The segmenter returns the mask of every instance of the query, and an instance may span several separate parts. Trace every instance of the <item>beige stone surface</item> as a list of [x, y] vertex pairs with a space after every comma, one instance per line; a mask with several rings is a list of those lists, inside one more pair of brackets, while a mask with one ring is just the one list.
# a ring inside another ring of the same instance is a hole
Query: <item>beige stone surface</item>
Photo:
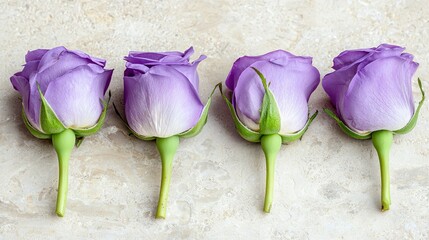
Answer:
[[[425, 0], [343, 1], [339, 0], [265, 1], [248, 0], [226, 1], [189, 0], [177, 1], [43, 1], [0, 1], [0, 239], [429, 239], [429, 102], [424, 105], [416, 129], [408, 135], [395, 136], [391, 157], [391, 181], [392, 205], [390, 211], [382, 213], [379, 208], [380, 180], [378, 160], [370, 141], [351, 140], [323, 113], [318, 116], [302, 140], [282, 147], [276, 168], [274, 205], [270, 214], [262, 213], [265, 178], [265, 162], [259, 145], [246, 142], [236, 133], [227, 109], [218, 92], [214, 97], [207, 126], [199, 136], [182, 141], [175, 160], [166, 221], [154, 219], [160, 181], [160, 161], [154, 142], [144, 142], [129, 136], [125, 127], [110, 107], [107, 121], [100, 132], [88, 138], [73, 152], [70, 166], [68, 204], [65, 218], [56, 217], [54, 211], [58, 176], [56, 155], [49, 141], [38, 140], [29, 134], [22, 123], [20, 101], [8, 78], [21, 69], [27, 50], [61, 45], [107, 59], [109, 67], [115, 70], [110, 88], [115, 103], [122, 103], [124, 57], [129, 50], [159, 51], [183, 50], [192, 45], [198, 54], [205, 54], [209, 57], [200, 66], [200, 95], [205, 100], [215, 84], [225, 79], [234, 60], [243, 55], [255, 55], [282, 48], [296, 54], [313, 56], [315, 65], [323, 75], [331, 71], [332, 58], [345, 49], [371, 47], [384, 42], [405, 46], [421, 65], [417, 73], [424, 81], [424, 86], [429, 93], [429, 9]], [[331, 105], [320, 85], [310, 100], [310, 110], [315, 111]], [[414, 89], [416, 101], [421, 98], [415, 80]]]

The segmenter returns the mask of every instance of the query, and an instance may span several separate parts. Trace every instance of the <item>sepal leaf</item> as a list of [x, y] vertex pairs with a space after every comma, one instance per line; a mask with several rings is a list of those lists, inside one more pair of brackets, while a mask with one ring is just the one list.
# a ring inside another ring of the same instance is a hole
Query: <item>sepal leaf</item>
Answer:
[[26, 127], [31, 134], [35, 137], [41, 139], [50, 139], [51, 137], [50, 135], [43, 133], [37, 129], [32, 126], [27, 117], [24, 110], [24, 106], [23, 105], [22, 114], [23, 121]]
[[415, 126], [417, 122], [419, 113], [422, 106], [424, 102], [425, 98], [425, 92], [423, 91], [422, 84], [422, 83], [419, 77], [418, 80], [418, 82], [419, 88], [421, 92], [422, 97], [416, 110], [413, 116], [406, 126], [398, 130], [394, 131], [395, 134], [405, 134], [411, 131]]
[[302, 138], [302, 137], [304, 134], [308, 129], [308, 128], [312, 122], [316, 117], [318, 115], [318, 111], [316, 111], [307, 121], [304, 127], [299, 131], [293, 134], [284, 134], [286, 135], [278, 134], [281, 136], [283, 144], [292, 142]]
[[265, 135], [275, 134], [280, 131], [281, 123], [280, 113], [275, 99], [273, 94], [268, 87], [267, 82], [263, 74], [256, 68], [252, 67], [253, 70], [257, 73], [261, 80], [265, 91], [261, 108], [261, 111], [259, 125], [260, 130], [259, 131], [260, 134]]
[[239, 119], [233, 106], [226, 96], [224, 94], [222, 88], [222, 84], [218, 84], [219, 90], [229, 109], [234, 122], [236, 128], [241, 137], [250, 142], [258, 142], [262, 141], [260, 140], [262, 135], [261, 134], [250, 129], [245, 126]]
[[328, 114], [329, 116], [335, 120], [342, 130], [345, 133], [349, 136], [356, 139], [361, 140], [370, 139], [371, 137], [371, 132], [361, 133], [356, 132], [351, 129], [333, 113], [330, 109], [326, 108], [324, 108], [324, 112]]
[[47, 133], [48, 134], [55, 134], [63, 132], [66, 128], [63, 124], [58, 118], [43, 95], [39, 85], [38, 84], [38, 89], [41, 100], [40, 119], [41, 129], [42, 127], [43, 132]]
[[206, 124], [208, 116], [208, 112], [210, 107], [213, 94], [216, 89], [222, 83], [218, 83], [214, 88], [211, 93], [205, 106], [204, 107], [199, 120], [196, 125], [192, 128], [182, 133], [178, 134], [178, 136], [186, 138], [189, 138], [195, 136], [200, 133], [204, 125]]

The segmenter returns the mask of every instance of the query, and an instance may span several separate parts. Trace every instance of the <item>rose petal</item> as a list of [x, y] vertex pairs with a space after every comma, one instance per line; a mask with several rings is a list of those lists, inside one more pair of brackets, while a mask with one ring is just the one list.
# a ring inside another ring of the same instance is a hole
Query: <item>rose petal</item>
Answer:
[[40, 61], [45, 54], [50, 50], [48, 49], [36, 49], [38, 50], [28, 51], [25, 57], [25, 61], [27, 62], [34, 61]]
[[352, 128], [359, 131], [396, 130], [405, 126], [411, 118], [414, 112], [414, 104], [411, 86], [411, 79], [419, 64], [400, 57], [389, 57], [376, 60], [368, 64], [358, 72], [351, 82], [346, 93], [342, 110], [342, 116], [347, 125]]
[[77, 50], [66, 50], [70, 53], [76, 54], [78, 56], [84, 59], [86, 59], [90, 61], [90, 62], [100, 66], [104, 68], [106, 64], [106, 60], [104, 59], [99, 58], [91, 56], [81, 51]]
[[92, 64], [76, 67], [74, 70], [56, 79], [49, 84], [45, 93], [45, 98], [64, 125], [69, 128], [84, 128], [94, 126], [100, 117], [103, 107], [101, 101], [104, 97], [105, 92], [110, 82], [113, 70], [105, 70], [98, 65]]
[[183, 74], [188, 79], [198, 93], [199, 85], [199, 78], [197, 70], [199, 63], [205, 59], [206, 59], [206, 56], [205, 55], [201, 55], [200, 57], [191, 64], [189, 65], [171, 65], [171, 67], [172, 67]]
[[78, 67], [92, 63], [92, 61], [86, 58], [82, 58], [74, 53], [68, 51], [63, 47], [57, 47], [47, 52], [39, 62], [39, 68], [37, 72], [34, 76], [30, 77], [30, 85], [32, 90], [36, 87], [36, 83], [40, 84], [43, 93], [45, 91], [49, 83], [50, 82]]
[[334, 67], [335, 71], [324, 76], [322, 83], [324, 89], [327, 93], [341, 118], [341, 113], [344, 96], [350, 82], [358, 71], [376, 59], [394, 56], [403, 56], [404, 59], [408, 59], [411, 57], [400, 53], [405, 49], [398, 46], [386, 44], [382, 44], [376, 48], [361, 49], [344, 51], [334, 59]]
[[[30, 96], [30, 86], [27, 79], [21, 76], [13, 75], [10, 79], [13, 86], [20, 94], [22, 98], [22, 101], [25, 113], [27, 117], [27, 118], [33, 127], [39, 130], [41, 130], [40, 124], [39, 123], [39, 119], [38, 112], [36, 113], [33, 108], [29, 108], [30, 100], [29, 102]], [[39, 102], [39, 106], [40, 108], [40, 104]]]
[[[297, 57], [292, 54], [288, 52], [281, 50], [275, 50], [277, 51], [270, 52], [263, 55], [255, 56], [244, 56], [238, 59], [234, 62], [233, 66], [226, 79], [225, 83], [228, 88], [233, 91], [234, 91], [235, 88], [237, 84], [237, 82], [242, 72], [252, 64], [258, 61], [267, 60], [272, 60], [280, 58], [289, 57]], [[306, 57], [301, 57], [304, 58], [308, 58]]]
[[144, 136], [167, 137], [172, 136], [185, 131], [193, 127], [198, 121], [202, 111], [203, 106], [195, 90], [186, 77], [172, 67], [159, 65], [152, 67], [146, 74], [138, 74], [133, 77], [124, 76], [124, 90], [126, 119], [130, 127], [139, 134]]
[[162, 65], [190, 65], [189, 60], [190, 56], [194, 53], [193, 47], [191, 47], [183, 53], [177, 51], [165, 52], [143, 52], [131, 51], [128, 56], [124, 58], [127, 62], [138, 64], [142, 64], [147, 66]]

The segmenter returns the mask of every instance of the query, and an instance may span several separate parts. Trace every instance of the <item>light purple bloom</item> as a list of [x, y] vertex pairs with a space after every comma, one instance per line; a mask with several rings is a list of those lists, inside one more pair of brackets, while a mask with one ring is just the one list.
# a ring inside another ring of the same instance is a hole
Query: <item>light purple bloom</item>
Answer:
[[14, 74], [10, 79], [15, 89], [21, 94], [24, 108], [27, 117], [32, 126], [41, 131], [40, 115], [41, 101], [38, 90], [38, 86], [52, 109], [66, 128], [78, 129], [91, 127], [96, 124], [103, 110], [102, 100], [110, 82], [113, 70], [104, 70], [106, 60], [93, 57], [79, 51], [72, 51], [62, 47], [57, 47], [52, 49], [40, 49], [28, 52], [25, 58], [26, 62], [22, 71]]
[[189, 59], [194, 51], [192, 47], [183, 53], [179, 52], [130, 52], [126, 58], [126, 69], [124, 75], [124, 88], [125, 110], [126, 119], [130, 128], [138, 134], [147, 137], [159, 137], [163, 138], [173, 136], [188, 130], [195, 126], [199, 120], [204, 106], [201, 101], [198, 92], [199, 78], [197, 72], [197, 65], [207, 57], [202, 55], [195, 61], [191, 63]]
[[329, 96], [340, 118], [352, 129], [359, 132], [371, 132], [379, 130], [388, 130], [392, 131], [400, 129], [405, 126], [409, 122], [413, 115], [415, 110], [411, 83], [412, 77], [418, 67], [417, 63], [413, 61], [413, 55], [406, 53], [402, 53], [405, 49], [402, 47], [386, 44], [382, 44], [376, 48], [349, 50], [343, 52], [334, 59], [334, 72], [328, 74], [323, 78], [322, 85]]
[[294, 133], [302, 129], [305, 125], [308, 119], [308, 101], [311, 94], [316, 88], [320, 81], [320, 76], [318, 70], [312, 66], [312, 57], [295, 56], [288, 52], [282, 50], [278, 50], [259, 56], [245, 56], [238, 59], [234, 64], [226, 80], [226, 86], [233, 91], [233, 104], [240, 121], [249, 128], [255, 131], [259, 131], [260, 112], [265, 91], [260, 78], [252, 68], [253, 67], [259, 70], [266, 78], [270, 89], [274, 96], [280, 113], [281, 123], [280, 134], [289, 134]]

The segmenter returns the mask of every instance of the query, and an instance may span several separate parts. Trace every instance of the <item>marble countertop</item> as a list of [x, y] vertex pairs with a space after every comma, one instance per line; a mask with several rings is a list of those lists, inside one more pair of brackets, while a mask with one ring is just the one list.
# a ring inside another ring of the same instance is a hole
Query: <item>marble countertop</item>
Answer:
[[[277, 49], [284, 49], [296, 54], [313, 56], [315, 65], [323, 75], [331, 71], [332, 58], [345, 49], [372, 47], [384, 42], [405, 46], [421, 65], [416, 75], [423, 79], [424, 88], [429, 92], [429, 9], [425, 0], [338, 1], [334, 0], [272, 1], [242, 0], [224, 1], [131, 1], [72, 1], [62, 0], [4, 1], [0, 2], [0, 153], [0, 239], [429, 239], [429, 103], [424, 104], [416, 129], [407, 135], [395, 136], [391, 154], [391, 184], [392, 204], [390, 212], [380, 212], [380, 177], [378, 159], [370, 141], [352, 140], [341, 132], [332, 120], [322, 113], [315, 120], [302, 140], [282, 147], [276, 166], [274, 202], [270, 215], [262, 212], [265, 182], [265, 162], [260, 145], [246, 142], [237, 134], [226, 106], [218, 93], [214, 95], [208, 123], [200, 135], [182, 141], [175, 159], [166, 221], [154, 219], [160, 182], [161, 166], [155, 144], [132, 138], [111, 107], [104, 127], [96, 134], [87, 138], [79, 148], [74, 150], [70, 163], [67, 211], [63, 219], [55, 215], [58, 172], [56, 156], [50, 142], [36, 139], [27, 132], [21, 119], [21, 103], [9, 80], [10, 76], [21, 69], [27, 50], [63, 45], [70, 49], [79, 49], [95, 56], [107, 59], [107, 67], [115, 69], [110, 89], [115, 103], [122, 103], [124, 56], [131, 50], [159, 51], [166, 50], [184, 50], [192, 45], [198, 54], [205, 54], [209, 57], [199, 66], [201, 98], [206, 99], [217, 82], [224, 81], [234, 60], [243, 55], [256, 55]], [[330, 106], [327, 96], [320, 85], [310, 99], [311, 111]], [[421, 97], [415, 80], [413, 85], [416, 102]]]

